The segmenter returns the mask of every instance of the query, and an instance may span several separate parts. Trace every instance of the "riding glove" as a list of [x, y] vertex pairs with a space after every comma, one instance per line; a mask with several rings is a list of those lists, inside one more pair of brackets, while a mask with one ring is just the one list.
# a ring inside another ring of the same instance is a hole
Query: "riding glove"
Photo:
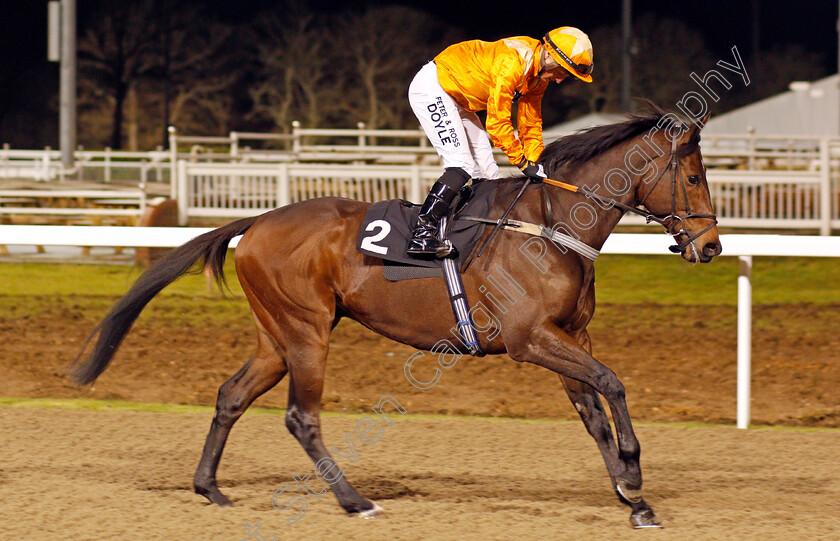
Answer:
[[524, 175], [530, 178], [532, 182], [540, 182], [548, 176], [545, 173], [542, 165], [526, 159], [522, 159], [524, 160], [518, 164], [518, 168], [522, 171]]

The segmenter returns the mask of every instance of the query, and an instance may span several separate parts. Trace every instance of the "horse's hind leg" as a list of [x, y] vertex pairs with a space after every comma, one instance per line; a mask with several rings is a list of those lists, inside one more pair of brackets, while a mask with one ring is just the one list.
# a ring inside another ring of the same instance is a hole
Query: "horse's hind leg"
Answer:
[[215, 414], [194, 479], [194, 488], [196, 493], [204, 496], [212, 502], [224, 507], [232, 506], [232, 502], [218, 490], [216, 479], [216, 473], [227, 438], [233, 425], [255, 399], [276, 385], [287, 373], [286, 364], [277, 352], [273, 341], [258, 324], [258, 344], [256, 356], [250, 360], [232, 377], [219, 388]]
[[314, 345], [311, 334], [306, 340], [306, 344], [296, 343], [293, 351], [289, 350], [288, 361], [290, 369], [289, 402], [286, 418], [287, 427], [301, 445], [313, 462], [321, 475], [332, 481], [330, 486], [342, 508], [349, 513], [358, 513], [365, 517], [372, 517], [381, 509], [373, 503], [362, 497], [341, 473], [336, 477], [335, 462], [323, 444], [321, 437], [319, 413], [324, 380], [327, 350], [327, 343]]

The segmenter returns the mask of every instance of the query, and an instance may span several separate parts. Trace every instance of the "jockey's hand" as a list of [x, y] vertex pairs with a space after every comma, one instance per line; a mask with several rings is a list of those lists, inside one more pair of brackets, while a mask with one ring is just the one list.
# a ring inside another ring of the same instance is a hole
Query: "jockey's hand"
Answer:
[[542, 165], [526, 159], [524, 159], [518, 166], [525, 176], [531, 179], [531, 181], [537, 183], [542, 182], [543, 179], [547, 178]]

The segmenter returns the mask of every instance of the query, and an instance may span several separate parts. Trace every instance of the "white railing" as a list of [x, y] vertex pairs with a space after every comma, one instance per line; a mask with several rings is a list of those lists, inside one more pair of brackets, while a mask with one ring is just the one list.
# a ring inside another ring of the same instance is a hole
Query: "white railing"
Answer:
[[77, 150], [74, 154], [75, 166], [70, 170], [65, 170], [61, 162], [61, 152], [47, 148], [43, 150], [14, 150], [5, 145], [0, 151], [0, 178], [20, 178], [41, 181], [64, 180], [68, 175], [73, 175], [74, 179], [106, 183], [118, 182], [139, 183], [146, 183], [152, 180], [160, 182], [168, 180], [168, 164], [170, 153], [161, 150], [145, 152], [112, 151], [109, 147], [102, 151]]
[[[0, 190], [0, 216], [7, 215], [33, 215], [78, 216], [84, 215], [99, 216], [127, 216], [140, 217], [144, 213], [147, 202], [146, 192], [142, 189], [112, 190], [32, 190], [26, 189]], [[13, 206], [24, 204], [28, 205], [45, 200], [63, 199], [82, 200], [94, 206], [53, 207], [31, 206]], [[129, 208], [114, 208], [116, 207], [131, 207]]]
[[[357, 129], [318, 129], [302, 128], [295, 122], [289, 134], [239, 132], [233, 131], [226, 136], [200, 136], [178, 135], [174, 128], [170, 128], [170, 151], [129, 152], [121, 151], [88, 151], [80, 149], [75, 153], [76, 161], [87, 167], [105, 167], [122, 162], [127, 164], [145, 162], [156, 168], [165, 163], [173, 165], [177, 159], [217, 162], [270, 162], [317, 161], [347, 163], [358, 161], [366, 163], [438, 164], [435, 153], [421, 130], [366, 129], [362, 122]], [[745, 168], [749, 170], [809, 169], [821, 160], [827, 151], [835, 159], [840, 158], [840, 138], [792, 136], [761, 136], [754, 134], [706, 134], [701, 143], [708, 167]], [[15, 171], [44, 169], [46, 164], [53, 169], [47, 177], [39, 171], [32, 174], [39, 178], [55, 178], [60, 171], [60, 152], [49, 150], [12, 150], [5, 144], [0, 152], [0, 177], [15, 176]], [[544, 139], [548, 142], [567, 133], [544, 132]], [[507, 164], [505, 156], [496, 148], [494, 152], [500, 164]], [[268, 148], [252, 148], [248, 142], [264, 146], [268, 140]], [[156, 177], [164, 178], [162, 169]]]
[[[420, 204], [431, 185], [441, 175], [439, 166], [332, 165], [318, 164], [215, 164], [180, 161], [176, 177], [178, 185], [177, 195], [182, 223], [191, 216], [238, 217], [253, 215], [283, 205], [317, 197], [336, 196], [372, 202], [399, 197]], [[833, 228], [840, 228], [836, 207], [832, 210], [830, 180], [826, 168], [818, 171], [751, 171], [709, 170], [708, 177], [712, 198], [721, 226], [732, 227], [817, 229], [826, 236]], [[641, 218], [628, 215], [621, 223], [631, 225], [644, 223]], [[504, 174], [518, 174], [517, 170], [509, 166], [503, 170]]]
[[[737, 228], [808, 229], [818, 229], [822, 235], [829, 235], [832, 229], [840, 228], [837, 205], [831, 208], [832, 194], [837, 202], [837, 190], [832, 190], [829, 175], [821, 171], [763, 171], [707, 170], [707, 176], [712, 202], [721, 226]], [[624, 225], [637, 225], [645, 223], [641, 217], [627, 214], [620, 223]]]
[[60, 151], [51, 151], [48, 147], [42, 151], [30, 150], [12, 150], [5, 144], [0, 153], [0, 178], [20, 178], [33, 179], [37, 181], [49, 181], [63, 176], [63, 169], [60, 162]]
[[[343, 165], [283, 163], [274, 165], [262, 164], [196, 164], [180, 160], [177, 173], [179, 212], [184, 224], [187, 217], [237, 217], [250, 216], [284, 205], [317, 197], [336, 196], [371, 202], [387, 199], [400, 198], [415, 202], [421, 202], [434, 181], [440, 176], [440, 167], [413, 165], [409, 166], [359, 165], [352, 167]], [[510, 166], [506, 173], [513, 174], [516, 170]]]
[[[807, 169], [819, 160], [827, 148], [822, 145], [827, 144], [832, 147], [840, 146], [840, 138], [773, 135], [758, 135], [754, 134], [703, 134], [701, 143], [702, 151], [708, 165], [745, 168], [749, 170]], [[835, 148], [831, 148], [833, 157], [840, 155]]]
[[707, 175], [713, 205], [718, 216], [733, 226], [784, 227], [819, 227], [825, 225], [827, 231], [830, 212], [822, 212], [820, 194], [828, 177], [820, 172], [814, 173], [807, 171], [728, 171], [712, 170]]
[[[747, 429], [750, 423], [751, 371], [751, 316], [752, 294], [751, 274], [753, 257], [774, 256], [817, 257], [840, 257], [840, 237], [761, 235], [721, 235], [724, 256], [738, 256], [740, 261], [739, 269], [737, 303], [737, 427]], [[0, 225], [0, 245], [16, 245], [117, 247], [177, 247], [197, 236], [212, 230], [207, 228], [135, 227], [30, 226]], [[664, 235], [628, 234], [612, 234], [603, 247], [600, 254], [655, 255], [674, 255], [669, 252], [670, 239]], [[236, 237], [230, 244], [232, 248], [236, 246], [240, 237]]]
[[[92, 176], [107, 182], [120, 175], [140, 181], [176, 179], [170, 185], [170, 198], [190, 200], [182, 205], [182, 220], [190, 216], [237, 217], [307, 198], [334, 195], [371, 201], [395, 196], [418, 202], [441, 167], [437, 158], [421, 130], [368, 130], [362, 125], [357, 129], [304, 129], [295, 123], [290, 134], [265, 134], [232, 132], [226, 137], [182, 136], [170, 130], [170, 150], [139, 153], [77, 151], [76, 178]], [[840, 138], [770, 136], [744, 135], [704, 135], [702, 144], [713, 201], [725, 227], [818, 229], [822, 235], [840, 227]], [[17, 151], [5, 147], [0, 152], [0, 176], [20, 176], [44, 180], [64, 177], [59, 151]], [[245, 143], [274, 141], [275, 148], [252, 149]], [[498, 150], [498, 161], [506, 173], [517, 174]], [[623, 224], [639, 224], [637, 217], [627, 216]], [[177, 168], [180, 160], [187, 162], [186, 169]], [[557, 134], [545, 133], [546, 140]], [[116, 170], [129, 171], [115, 176]]]

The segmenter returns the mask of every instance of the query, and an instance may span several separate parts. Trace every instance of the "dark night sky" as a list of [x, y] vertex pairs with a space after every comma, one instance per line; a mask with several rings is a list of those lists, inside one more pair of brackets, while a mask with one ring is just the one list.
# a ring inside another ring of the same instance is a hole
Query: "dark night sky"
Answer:
[[[426, 0], [421, 2], [376, 0], [363, 0], [352, 5], [404, 4], [426, 11], [449, 23], [466, 29], [472, 37], [490, 40], [513, 35], [531, 35], [537, 38], [550, 28], [567, 25], [576, 26], [585, 31], [604, 25], [620, 23], [622, 0], [587, 0], [576, 2], [565, 0], [534, 0], [526, 2], [498, 2], [470, 0]], [[806, 0], [798, 2], [787, 0], [758, 0], [760, 15], [760, 44], [762, 49], [768, 49], [775, 45], [801, 44], [823, 54], [827, 70], [836, 73], [838, 0]], [[738, 45], [740, 50], [751, 51], [752, 39], [753, 0], [712, 0], [683, 2], [672, 0], [632, 0], [634, 16], [652, 13], [681, 20], [702, 34], [709, 49], [719, 57], [728, 57], [732, 45]], [[235, 16], [249, 10], [277, 5], [276, 0], [245, 0], [238, 2], [211, 0], [221, 12]], [[325, 11], [344, 9], [349, 3], [323, 0], [309, 0], [309, 5]]]
[[[653, 0], [633, 0], [633, 17], [651, 13], [678, 19], [702, 35], [707, 49], [718, 58], [730, 60], [732, 47], [737, 46], [748, 66], [753, 58], [753, 6], [759, 4], [759, 29], [761, 50], [798, 44], [822, 58], [825, 74], [837, 73], [837, 39], [838, 0], [712, 0], [689, 2]], [[622, 0], [586, 0], [575, 2], [563, 0], [497, 3], [486, 0], [425, 0], [421, 2], [378, 0], [331, 1], [327, 0], [300, 0], [318, 13], [344, 13], [350, 5], [359, 10], [365, 6], [403, 4], [425, 11], [451, 25], [464, 29], [467, 37], [489, 40], [515, 35], [540, 36], [549, 29], [565, 25], [576, 26], [587, 32], [600, 26], [620, 23]], [[46, 62], [46, 24], [47, 0], [0, 0], [0, 119], [11, 109], [34, 121], [0, 136], [5, 140], [26, 130], [31, 131], [30, 140], [42, 141], [56, 139], [54, 122], [38, 123], [44, 109], [57, 107], [58, 65]], [[223, 20], [234, 23], [250, 21], [261, 10], [281, 10], [282, 0], [203, 0]], [[77, 0], [81, 28], [86, 18], [93, 0]], [[633, 63], [645, 62], [645, 51], [639, 51]], [[599, 44], [595, 43], [596, 59]]]
[[[540, 35], [552, 27], [566, 25], [577, 26], [585, 31], [601, 25], [620, 22], [621, 0], [550, 1], [510, 2], [495, 8], [496, 2], [468, 0], [426, 0], [422, 2], [397, 2], [382, 0], [363, 0], [352, 5], [377, 5], [402, 3], [427, 11], [451, 24], [465, 28], [472, 38], [493, 39], [513, 35]], [[776, 45], [799, 43], [823, 54], [827, 72], [836, 72], [837, 44], [836, 24], [838, 0], [808, 0], [800, 2], [785, 0], [760, 0], [760, 42], [763, 49]], [[696, 2], [633, 0], [633, 11], [635, 16], [650, 12], [679, 19], [700, 32], [704, 37], [707, 47], [719, 57], [723, 57], [734, 44], [751, 53], [752, 33], [752, 0], [711, 0]], [[45, 55], [46, 1], [20, 0], [0, 0], [0, 19], [3, 30], [0, 34], [0, 74], [7, 76], [31, 62], [43, 62]], [[225, 19], [246, 20], [254, 13], [262, 9], [277, 9], [277, 0], [208, 0]], [[349, 3], [323, 0], [310, 0], [307, 4], [321, 11], [340, 11], [347, 7]], [[80, 18], [84, 18], [87, 1], [77, 0]]]

